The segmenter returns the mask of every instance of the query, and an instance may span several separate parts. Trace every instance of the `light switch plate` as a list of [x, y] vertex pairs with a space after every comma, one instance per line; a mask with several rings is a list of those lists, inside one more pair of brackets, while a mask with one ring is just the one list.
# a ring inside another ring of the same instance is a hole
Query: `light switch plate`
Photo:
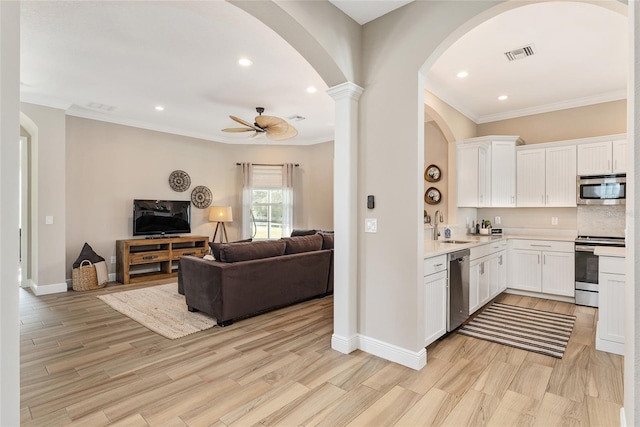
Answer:
[[49, 225], [53, 224], [54, 220], [53, 222], [53, 216], [46, 216], [45, 219], [45, 224]]
[[558, 217], [552, 217], [551, 220], [551, 224], [554, 225], [558, 225]]
[[501, 223], [501, 217], [499, 216], [495, 216], [494, 221], [494, 222], [496, 225], [500, 225]]
[[365, 232], [368, 233], [376, 233], [377, 231], [377, 219], [375, 218], [365, 218]]

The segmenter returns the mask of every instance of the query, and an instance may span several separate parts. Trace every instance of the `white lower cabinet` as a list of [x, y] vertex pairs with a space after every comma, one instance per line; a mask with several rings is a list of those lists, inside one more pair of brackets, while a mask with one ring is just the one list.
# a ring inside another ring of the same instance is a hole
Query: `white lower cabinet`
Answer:
[[469, 313], [473, 313], [483, 306], [493, 298], [506, 289], [507, 276], [506, 275], [506, 241], [500, 241], [487, 244], [476, 248], [472, 248], [471, 252], [469, 290]]
[[622, 355], [624, 354], [624, 334], [625, 330], [624, 323], [625, 289], [626, 278], [625, 273], [625, 258], [600, 256], [599, 259], [599, 303], [598, 318], [596, 340], [596, 349]]
[[424, 292], [425, 298], [424, 302], [425, 310], [425, 347], [432, 343], [446, 333], [447, 300], [448, 296], [447, 278], [446, 255], [425, 259], [424, 264]]
[[575, 297], [575, 267], [574, 242], [568, 242], [526, 240], [510, 240], [509, 264], [510, 278], [509, 288], [514, 289], [539, 293], [571, 297]]

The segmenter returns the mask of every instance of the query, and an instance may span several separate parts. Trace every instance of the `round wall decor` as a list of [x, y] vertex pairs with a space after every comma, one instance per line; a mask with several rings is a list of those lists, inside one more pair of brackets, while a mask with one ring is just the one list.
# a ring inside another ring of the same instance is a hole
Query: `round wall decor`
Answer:
[[425, 193], [424, 198], [425, 203], [429, 204], [434, 205], [439, 203], [441, 199], [441, 194], [439, 190], [434, 187], [429, 187]]
[[184, 192], [189, 188], [191, 184], [191, 180], [189, 175], [185, 172], [181, 170], [175, 170], [170, 174], [169, 179], [169, 184], [171, 188], [175, 191], [180, 192]]
[[433, 164], [426, 168], [424, 175], [425, 180], [431, 182], [436, 182], [440, 180], [441, 176], [441, 172], [439, 167]]
[[197, 186], [192, 190], [191, 197], [191, 201], [195, 207], [202, 209], [209, 207], [212, 201], [212, 194], [210, 190], [205, 186]]

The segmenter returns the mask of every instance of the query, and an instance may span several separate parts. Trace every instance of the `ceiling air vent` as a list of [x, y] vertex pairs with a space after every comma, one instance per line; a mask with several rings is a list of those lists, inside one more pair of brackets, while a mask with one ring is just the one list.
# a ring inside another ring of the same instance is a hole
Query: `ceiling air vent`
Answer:
[[532, 44], [503, 53], [509, 61], [519, 60], [531, 56], [535, 54], [534, 46]]

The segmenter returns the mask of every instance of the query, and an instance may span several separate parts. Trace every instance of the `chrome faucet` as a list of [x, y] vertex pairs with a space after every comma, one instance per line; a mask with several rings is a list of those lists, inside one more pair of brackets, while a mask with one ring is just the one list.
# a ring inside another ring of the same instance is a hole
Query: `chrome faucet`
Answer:
[[433, 240], [436, 241], [438, 240], [438, 235], [439, 237], [440, 233], [438, 230], [438, 221], [443, 222], [443, 220], [442, 216], [438, 210], [435, 211], [433, 223], [434, 224], [433, 229]]

